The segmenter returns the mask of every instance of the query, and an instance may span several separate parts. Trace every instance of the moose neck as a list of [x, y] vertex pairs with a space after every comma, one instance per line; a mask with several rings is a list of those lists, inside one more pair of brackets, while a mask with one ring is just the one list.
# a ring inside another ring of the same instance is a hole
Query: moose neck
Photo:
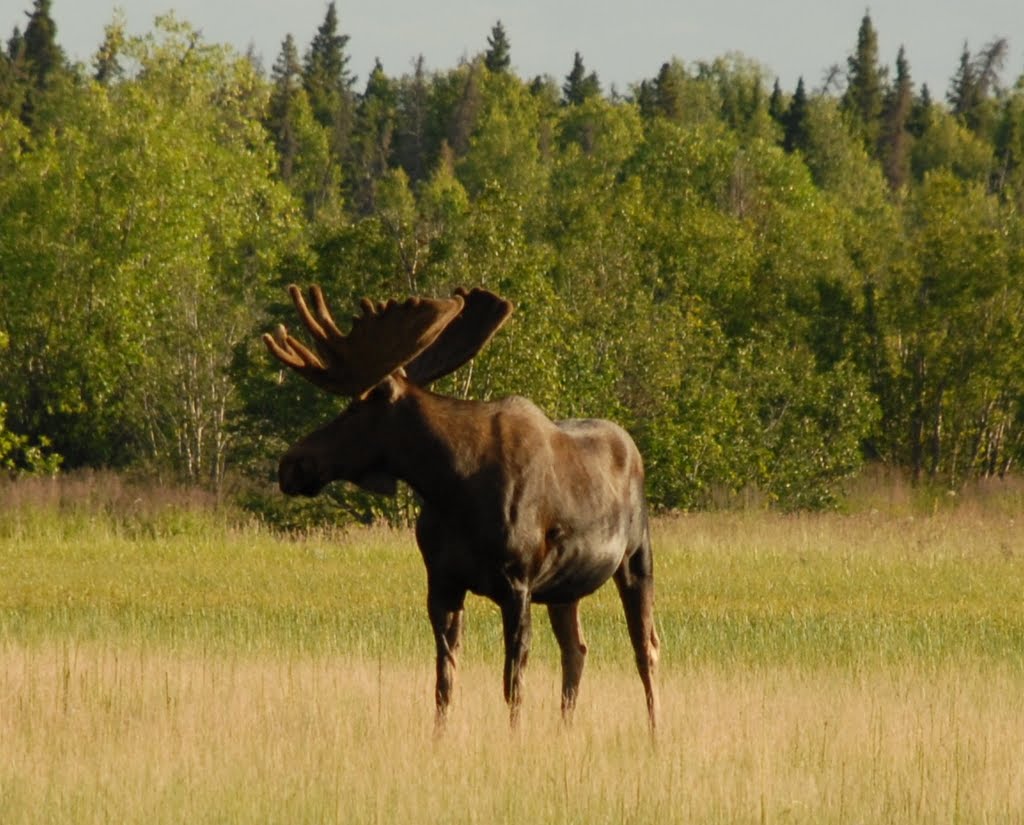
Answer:
[[487, 441], [484, 418], [479, 415], [479, 408], [483, 402], [466, 401], [436, 394], [409, 383], [398, 403], [397, 427], [389, 462], [394, 475], [406, 482], [428, 503], [438, 506], [457, 498], [465, 490], [465, 486], [480, 467], [485, 457]]

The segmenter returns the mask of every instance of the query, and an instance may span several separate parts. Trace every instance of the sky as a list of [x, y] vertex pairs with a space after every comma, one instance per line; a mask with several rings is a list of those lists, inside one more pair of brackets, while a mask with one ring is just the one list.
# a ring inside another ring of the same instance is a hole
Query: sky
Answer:
[[[360, 91], [378, 57], [389, 76], [408, 74], [416, 56], [423, 55], [428, 70], [444, 71], [485, 50], [492, 27], [500, 19], [510, 42], [513, 69], [524, 79], [547, 73], [561, 83], [572, 67], [574, 52], [581, 52], [587, 71], [596, 71], [604, 89], [628, 93], [631, 85], [656, 75], [662, 63], [676, 57], [688, 64], [737, 52], [762, 64], [790, 92], [801, 75], [810, 89], [819, 87], [830, 65], [843, 66], [854, 49], [862, 16], [868, 11], [879, 36], [880, 60], [893, 67], [899, 47], [904, 45], [915, 85], [927, 83], [934, 100], [944, 97], [966, 41], [973, 54], [997, 37], [1007, 37], [1011, 46], [1002, 77], [1009, 86], [1024, 74], [1024, 0], [775, 0], [766, 3], [735, 0], [618, 0], [510, 0], [364, 0], [355, 4], [338, 0], [339, 30], [348, 36], [349, 65]], [[227, 43], [243, 51], [252, 46], [269, 71], [286, 34], [291, 33], [303, 54], [326, 14], [328, 0], [52, 0], [51, 12], [58, 27], [58, 40], [70, 58], [89, 62], [117, 8], [123, 10], [130, 34], [151, 32], [156, 16], [171, 11], [201, 30], [207, 42]], [[0, 0], [0, 33], [5, 41], [16, 25], [23, 29], [33, 0]]]

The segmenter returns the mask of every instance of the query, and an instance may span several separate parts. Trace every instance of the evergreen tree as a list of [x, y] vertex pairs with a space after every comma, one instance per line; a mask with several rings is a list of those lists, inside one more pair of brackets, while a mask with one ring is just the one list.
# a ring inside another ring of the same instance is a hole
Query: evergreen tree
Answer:
[[67, 72], [66, 62], [63, 51], [56, 41], [56, 25], [50, 14], [51, 0], [34, 0], [34, 9], [29, 15], [29, 21], [22, 39], [24, 71], [26, 86], [21, 112], [21, 120], [31, 128], [36, 122], [42, 99], [53, 86], [58, 78]]
[[458, 158], [462, 156], [469, 150], [470, 142], [483, 101], [480, 85], [480, 63], [476, 62], [464, 68], [465, 74], [459, 98], [448, 123], [447, 135], [448, 143]]
[[869, 15], [865, 13], [859, 29], [856, 52], [848, 58], [847, 87], [841, 102], [842, 107], [854, 124], [869, 151], [874, 152], [878, 140], [883, 104], [885, 73], [879, 64], [877, 35]]
[[907, 128], [911, 135], [915, 138], [921, 138], [930, 123], [933, 104], [930, 89], [925, 82], [913, 102]]
[[784, 126], [784, 120], [787, 109], [785, 104], [784, 97], [778, 76], [774, 82], [772, 93], [769, 99], [768, 112], [772, 119], [777, 123]]
[[273, 136], [278, 158], [279, 174], [286, 183], [291, 181], [299, 148], [299, 141], [295, 120], [296, 98], [302, 92], [302, 69], [297, 48], [292, 35], [288, 34], [282, 44], [281, 51], [271, 71], [272, 90], [268, 108], [267, 127]]
[[345, 50], [349, 37], [338, 32], [338, 19], [334, 0], [328, 6], [324, 21], [318, 29], [305, 58], [303, 81], [314, 115], [319, 123], [330, 131], [331, 137], [331, 149], [339, 163], [346, 158], [353, 124], [354, 96], [352, 91], [355, 81], [348, 68], [349, 58]]
[[29, 15], [29, 22], [24, 33], [25, 59], [29, 77], [35, 89], [44, 90], [48, 86], [53, 76], [66, 68], [66, 61], [63, 51], [56, 41], [56, 25], [50, 14], [51, 0], [34, 0], [34, 9]]
[[503, 24], [499, 20], [492, 29], [488, 42], [489, 47], [484, 59], [487, 69], [493, 73], [507, 72], [511, 66], [510, 45]]
[[413, 184], [426, 178], [428, 168], [428, 124], [430, 92], [424, 58], [421, 54], [415, 61], [413, 75], [402, 79], [397, 93], [397, 118], [395, 140], [395, 159]]
[[596, 72], [587, 73], [580, 52], [575, 52], [573, 66], [563, 85], [563, 100], [568, 105], [579, 105], [589, 98], [595, 96], [600, 95], [601, 91], [600, 83]]
[[963, 48], [958, 69], [952, 80], [947, 97], [953, 113], [971, 130], [977, 132], [986, 131], [994, 116], [991, 98], [999, 91], [999, 74], [1005, 62], [1008, 46], [1006, 39], [998, 38], [990, 43], [976, 56], [972, 56], [966, 41]]
[[997, 38], [987, 45], [976, 60], [976, 74], [980, 94], [982, 98], [999, 95], [999, 75], [1005, 63], [1009, 47], [1007, 39], [1003, 38]]
[[783, 147], [787, 153], [806, 150], [809, 140], [808, 101], [803, 78], [799, 77], [797, 86], [782, 122], [784, 129]]
[[549, 114], [554, 115], [560, 103], [561, 92], [555, 79], [549, 75], [537, 75], [530, 83], [528, 87], [531, 95], [540, 101], [541, 109]]
[[681, 122], [685, 112], [685, 87], [688, 79], [685, 67], [677, 59], [662, 65], [653, 85], [655, 110], [660, 115], [674, 122]]
[[883, 166], [883, 170], [891, 188], [895, 190], [901, 189], [909, 177], [910, 161], [910, 142], [911, 136], [908, 129], [913, 107], [913, 93], [909, 67], [905, 54], [905, 49], [901, 46], [897, 55], [895, 83], [886, 96], [879, 145], [879, 156]]
[[961, 54], [958, 69], [951, 82], [947, 97], [953, 114], [967, 121], [971, 113], [976, 111], [981, 99], [980, 87], [975, 71], [975, 63], [965, 40]]
[[302, 67], [294, 38], [289, 34], [282, 43], [281, 51], [271, 71], [271, 90], [264, 125], [274, 142], [279, 177], [303, 204], [307, 221], [329, 224], [340, 217], [340, 170], [329, 145], [329, 132], [314, 118], [303, 83]]
[[[994, 190], [1001, 193], [1006, 191], [1007, 186], [1011, 186], [1019, 199], [1024, 195], [1024, 177], [1020, 174], [1024, 166], [1024, 93], [1024, 83], [1020, 83], [1018, 94], [1011, 95], [1004, 103], [995, 135], [995, 151], [998, 163], [993, 182]], [[1024, 200], [1018, 200], [1018, 210], [1024, 204]]]
[[653, 118], [657, 111], [654, 82], [644, 78], [635, 89], [634, 100], [641, 114], [645, 118]]
[[378, 58], [369, 77], [366, 89], [359, 102], [353, 141], [352, 175], [354, 186], [354, 199], [358, 210], [365, 214], [374, 212], [376, 183], [388, 172], [397, 118], [397, 93], [394, 82], [387, 76]]

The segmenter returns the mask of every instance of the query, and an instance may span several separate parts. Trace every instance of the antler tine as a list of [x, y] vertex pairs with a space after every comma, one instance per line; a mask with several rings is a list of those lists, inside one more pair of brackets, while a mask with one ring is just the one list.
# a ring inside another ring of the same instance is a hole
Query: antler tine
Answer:
[[290, 335], [284, 325], [278, 323], [273, 335], [266, 333], [261, 337], [271, 353], [286, 365], [301, 372], [305, 370], [314, 370], [325, 371], [326, 367], [322, 360], [297, 339]]
[[[303, 297], [301, 289], [297, 285], [293, 284], [287, 288], [300, 317], [304, 324], [316, 340], [322, 341], [327, 339], [327, 335], [323, 328], [310, 311]], [[311, 288], [311, 296], [314, 296], [314, 305], [316, 305], [315, 294]]]
[[[318, 357], [293, 338], [289, 338], [293, 350], [297, 350], [306, 363], [322, 371], [321, 381], [340, 380], [346, 388], [352, 377], [351, 354], [346, 335], [341, 332], [334, 321], [321, 288], [317, 285], [310, 285], [309, 290], [309, 301], [313, 307], [313, 312], [304, 300], [300, 287], [292, 285], [289, 290], [300, 317], [313, 337]], [[344, 394], [347, 389], [337, 389]]]
[[304, 365], [301, 359], [292, 350], [287, 341], [287, 332], [283, 325], [278, 324], [274, 334], [264, 333], [261, 337], [271, 354], [287, 366], [296, 369], [301, 369]]
[[334, 338], [340, 339], [345, 338], [334, 321], [322, 291], [319, 285], [312, 285], [309, 291], [320, 322], [330, 334]]
[[288, 289], [300, 319], [312, 337], [316, 352], [307, 347], [279, 326], [273, 335], [265, 334], [263, 339], [268, 349], [278, 360], [318, 386], [333, 393], [357, 397], [416, 357], [433, 342], [462, 309], [463, 299], [460, 295], [445, 299], [411, 298], [401, 303], [391, 300], [376, 304], [365, 298], [361, 301], [362, 314], [354, 318], [350, 331], [344, 335], [335, 323], [320, 286], [310, 286], [308, 303], [299, 287], [291, 284]]
[[290, 285], [288, 290], [300, 318], [312, 336], [316, 346], [316, 353], [291, 335], [283, 325], [277, 325], [273, 334], [264, 334], [262, 338], [269, 351], [280, 361], [316, 385], [332, 393], [348, 395], [353, 392], [351, 371], [341, 350], [344, 339], [331, 317], [319, 288], [315, 287], [310, 290], [311, 301], [316, 311], [316, 317], [310, 310], [298, 286]]

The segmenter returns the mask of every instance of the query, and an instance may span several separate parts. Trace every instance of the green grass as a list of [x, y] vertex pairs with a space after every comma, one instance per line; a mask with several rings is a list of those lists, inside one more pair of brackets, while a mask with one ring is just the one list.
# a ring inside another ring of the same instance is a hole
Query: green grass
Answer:
[[656, 749], [647, 741], [641, 692], [614, 588], [608, 586], [583, 603], [583, 623], [590, 651], [576, 723], [568, 732], [558, 722], [558, 653], [538, 609], [522, 728], [511, 734], [501, 696], [501, 633], [496, 607], [471, 597], [452, 723], [441, 742], [432, 733], [433, 646], [426, 617], [424, 573], [410, 532], [370, 529], [289, 538], [233, 521], [189, 500], [138, 497], [131, 491], [98, 500], [37, 491], [0, 500], [0, 819], [5, 823], [201, 822], [807, 822], [1019, 822], [1024, 816], [1024, 553], [1016, 508], [964, 505], [908, 514], [903, 508], [847, 515], [783, 516], [755, 512], [687, 516], [657, 521], [654, 529], [663, 719]]
[[[974, 517], [954, 513], [914, 519], [868, 516], [698, 515], [659, 522], [655, 528], [658, 627], [665, 645], [665, 664], [779, 664], [853, 666], [906, 659], [933, 662], [970, 656], [1018, 666], [1024, 665], [1024, 547], [1012, 518]], [[196, 517], [190, 525], [127, 530], [105, 520], [83, 523], [50, 516], [8, 514], [0, 524], [0, 637], [30, 641], [57, 638], [249, 651], [278, 649], [381, 656], [398, 661], [432, 655], [432, 642], [425, 616], [425, 576], [411, 533], [366, 529], [294, 539]], [[596, 657], [617, 663], [630, 657], [614, 587], [606, 588], [584, 603], [585, 630]], [[468, 644], [479, 642], [486, 657], [499, 655], [498, 611], [487, 601], [470, 598]], [[547, 633], [536, 633], [539, 655], [555, 655]]]

